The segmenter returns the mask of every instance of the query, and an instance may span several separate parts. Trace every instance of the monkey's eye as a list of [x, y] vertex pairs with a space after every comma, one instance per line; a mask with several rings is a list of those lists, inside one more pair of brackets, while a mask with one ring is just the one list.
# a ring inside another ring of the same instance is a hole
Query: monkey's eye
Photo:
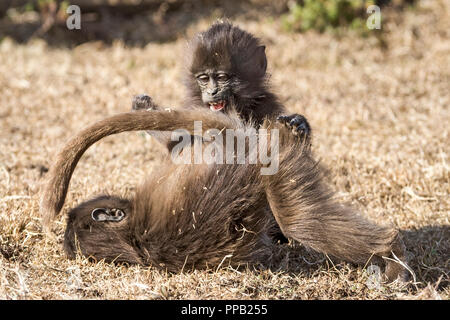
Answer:
[[205, 74], [204, 74], [197, 76], [197, 80], [202, 83], [207, 83], [209, 80], [209, 76]]
[[223, 82], [227, 81], [229, 79], [229, 75], [225, 73], [221, 73], [217, 75], [217, 80]]

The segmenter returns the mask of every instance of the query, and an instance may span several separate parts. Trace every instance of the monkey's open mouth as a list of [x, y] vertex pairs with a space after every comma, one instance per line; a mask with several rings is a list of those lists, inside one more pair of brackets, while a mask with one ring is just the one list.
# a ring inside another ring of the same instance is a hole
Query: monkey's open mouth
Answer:
[[209, 102], [209, 104], [210, 110], [215, 111], [219, 111], [225, 108], [226, 102], [225, 100], [218, 100], [220, 101]]

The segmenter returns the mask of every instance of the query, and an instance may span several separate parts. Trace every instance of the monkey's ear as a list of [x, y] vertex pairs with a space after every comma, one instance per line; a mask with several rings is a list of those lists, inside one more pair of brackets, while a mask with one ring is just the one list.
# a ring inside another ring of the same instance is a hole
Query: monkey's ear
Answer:
[[125, 213], [123, 210], [115, 208], [96, 208], [91, 212], [91, 216], [93, 220], [99, 222], [110, 221], [117, 222], [123, 220], [125, 217]]
[[267, 60], [265, 52], [265, 48], [267, 48], [263, 45], [256, 47], [255, 56], [255, 58], [256, 64], [258, 68], [258, 72], [260, 76], [262, 76], [266, 73], [267, 65]]

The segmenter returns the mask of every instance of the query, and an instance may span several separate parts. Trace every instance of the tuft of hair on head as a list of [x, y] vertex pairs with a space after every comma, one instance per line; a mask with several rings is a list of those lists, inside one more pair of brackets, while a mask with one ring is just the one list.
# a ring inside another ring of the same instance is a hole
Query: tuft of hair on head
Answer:
[[234, 25], [227, 20], [218, 20], [210, 28], [203, 32], [199, 33], [189, 42], [190, 58], [188, 65], [191, 75], [205, 68], [212, 67], [217, 67], [226, 69], [235, 72], [241, 79], [255, 81], [259, 79], [263, 79], [266, 73], [267, 63], [265, 52], [265, 46], [261, 44], [260, 39]]
[[270, 88], [269, 78], [267, 74], [267, 59], [264, 46], [260, 39], [227, 21], [217, 21], [206, 30], [197, 34], [188, 44], [186, 57], [184, 82], [188, 93], [186, 105], [197, 105], [210, 108], [215, 111], [221, 110], [227, 114], [230, 104], [234, 103], [242, 119], [247, 120], [252, 117], [260, 124], [265, 116], [282, 114], [284, 107]]

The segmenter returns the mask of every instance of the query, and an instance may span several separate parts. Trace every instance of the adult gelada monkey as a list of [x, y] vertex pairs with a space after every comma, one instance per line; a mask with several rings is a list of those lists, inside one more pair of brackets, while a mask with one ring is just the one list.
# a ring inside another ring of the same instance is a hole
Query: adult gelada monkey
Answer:
[[[392, 228], [376, 225], [353, 210], [335, 201], [330, 190], [323, 181], [322, 169], [311, 155], [309, 137], [304, 134], [295, 136], [291, 132], [293, 126], [265, 120], [261, 127], [269, 129], [265, 138], [273, 139], [275, 133], [279, 132], [279, 171], [273, 175], [260, 175], [261, 164], [216, 164], [178, 165], [167, 161], [137, 189], [136, 194], [131, 198], [103, 195], [82, 203], [69, 211], [63, 248], [71, 258], [79, 252], [92, 259], [153, 266], [175, 272], [188, 269], [217, 267], [224, 264], [235, 266], [250, 264], [271, 266], [275, 243], [271, 238], [274, 225], [278, 225], [285, 236], [326, 254], [354, 263], [365, 264], [370, 260], [385, 267], [385, 274], [390, 281], [404, 275], [404, 269], [394, 261], [382, 257], [405, 259], [405, 249], [397, 231]], [[61, 210], [72, 174], [81, 156], [89, 146], [108, 135], [130, 130], [172, 130], [185, 127], [192, 135], [194, 121], [202, 120], [204, 130], [215, 128], [219, 130], [243, 128], [248, 125], [235, 115], [229, 116], [207, 110], [180, 110], [171, 112], [161, 111], [119, 114], [95, 123], [74, 137], [58, 155], [48, 174], [41, 201], [44, 226], [48, 228], [51, 221]]]

